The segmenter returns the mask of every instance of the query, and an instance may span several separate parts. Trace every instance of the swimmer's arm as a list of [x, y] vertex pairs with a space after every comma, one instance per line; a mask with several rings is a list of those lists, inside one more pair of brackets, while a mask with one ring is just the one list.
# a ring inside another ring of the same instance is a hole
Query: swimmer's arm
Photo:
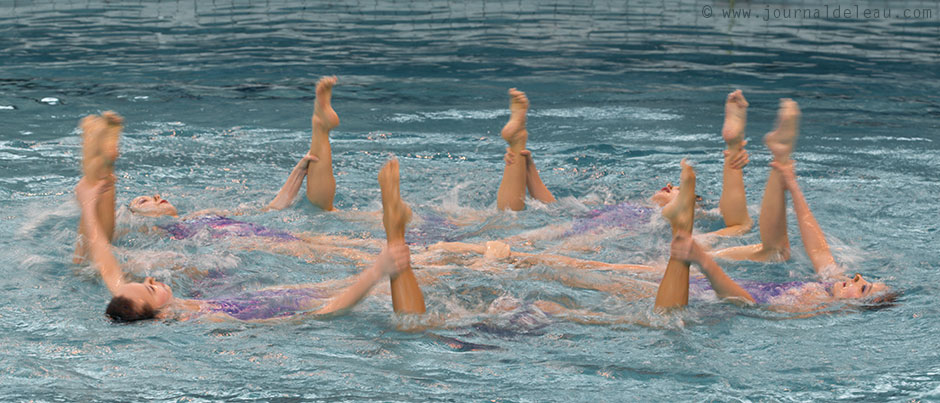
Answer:
[[657, 272], [662, 271], [651, 266], [627, 264], [618, 264], [596, 261], [574, 258], [561, 255], [547, 254], [542, 254], [536, 255], [514, 252], [513, 256], [526, 256], [527, 259], [533, 259], [542, 264], [555, 267], [564, 268], [572, 268], [593, 270], [631, 271], [636, 272]]
[[[526, 166], [526, 186], [531, 197], [544, 203], [552, 203], [557, 200], [544, 184], [540, 177], [531, 154], [530, 150], [524, 150], [519, 153], [524, 157]], [[507, 152], [503, 158], [508, 166], [515, 163], [515, 157], [508, 147]]]
[[427, 250], [441, 250], [454, 253], [476, 253], [482, 255], [485, 253], [485, 246], [481, 245], [458, 242], [439, 242], [429, 246]]
[[555, 202], [556, 200], [552, 193], [542, 181], [535, 165], [534, 160], [529, 150], [523, 150], [520, 154], [524, 156], [527, 164], [526, 179], [527, 188], [529, 192], [530, 196], [546, 204]]
[[89, 188], [81, 189], [82, 183], [76, 188], [82, 212], [81, 219], [85, 229], [85, 244], [95, 265], [108, 289], [113, 295], [124, 281], [122, 271], [111, 250], [111, 246], [101, 227], [96, 208], [98, 193], [104, 186], [100, 183]]
[[747, 301], [752, 304], [756, 302], [751, 295], [727, 275], [723, 270], [705, 250], [697, 243], [692, 240], [691, 250], [688, 251], [687, 258], [683, 259], [683, 253], [678, 253], [675, 241], [672, 251], [672, 256], [678, 259], [686, 260], [699, 265], [703, 274], [704, 273], [712, 288], [720, 299], [732, 299], [732, 301]]
[[830, 272], [831, 268], [835, 266], [835, 262], [823, 232], [815, 218], [796, 180], [793, 165], [784, 166], [777, 164], [772, 164], [773, 168], [779, 171], [784, 178], [785, 187], [789, 190], [806, 252], [810, 258], [817, 274], [830, 276], [834, 274], [842, 274]]
[[262, 211], [281, 210], [291, 205], [296, 197], [307, 173], [309, 163], [318, 161], [317, 157], [307, 153], [295, 166], [290, 173], [285, 183], [276, 196]]
[[238, 211], [232, 211], [221, 209], [217, 209], [211, 208], [209, 209], [205, 209], [190, 213], [184, 216], [183, 216], [182, 220], [186, 220], [200, 217], [213, 215], [224, 216], [231, 216], [244, 215], [246, 212]]
[[729, 226], [712, 232], [705, 235], [724, 236], [740, 236], [746, 234], [753, 226], [753, 220], [748, 220], [745, 224], [741, 224]]
[[359, 274], [353, 284], [347, 288], [338, 296], [332, 299], [326, 306], [315, 312], [315, 314], [340, 314], [350, 309], [359, 303], [380, 280], [388, 273], [394, 271], [395, 262], [389, 255], [387, 251], [383, 251], [373, 265]]

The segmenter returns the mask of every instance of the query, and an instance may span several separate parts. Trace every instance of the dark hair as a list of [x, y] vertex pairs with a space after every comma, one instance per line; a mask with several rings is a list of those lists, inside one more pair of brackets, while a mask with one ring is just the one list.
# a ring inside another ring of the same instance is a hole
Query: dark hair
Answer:
[[860, 306], [861, 309], [865, 311], [873, 311], [890, 308], [896, 306], [898, 301], [902, 294], [900, 291], [889, 291], [888, 292], [880, 293], [864, 301]]
[[120, 296], [114, 296], [106, 308], [106, 315], [116, 322], [131, 322], [139, 320], [151, 319], [155, 317], [156, 311], [154, 308], [146, 304], [139, 307], [135, 306], [134, 302], [130, 299]]

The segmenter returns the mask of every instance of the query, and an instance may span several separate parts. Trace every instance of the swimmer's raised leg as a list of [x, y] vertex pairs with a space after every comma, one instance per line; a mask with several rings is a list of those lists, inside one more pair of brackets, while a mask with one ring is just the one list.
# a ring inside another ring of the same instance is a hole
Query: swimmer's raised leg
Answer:
[[776, 162], [783, 164], [789, 163], [798, 135], [801, 113], [798, 104], [791, 99], [787, 98], [780, 99], [776, 129], [765, 136], [765, 144], [771, 152]]
[[[770, 170], [761, 209], [759, 221], [761, 240], [767, 258], [777, 258], [781, 260], [789, 260], [790, 245], [787, 233], [785, 187], [782, 176], [777, 170]], [[797, 103], [790, 99], [781, 99], [778, 113], [777, 128], [765, 136], [765, 143], [774, 156], [774, 161], [783, 164], [791, 163], [790, 155], [793, 150], [798, 133], [800, 111]]]
[[[384, 165], [377, 177], [381, 188], [383, 209], [383, 222], [386, 232], [388, 248], [395, 248], [405, 245], [405, 226], [410, 219], [412, 214], [410, 209], [402, 200], [400, 194], [400, 185], [399, 164], [397, 159], [392, 159]], [[424, 313], [426, 309], [422, 293], [409, 263], [396, 276], [391, 276], [391, 290], [394, 312], [399, 313]]]
[[[662, 215], [670, 222], [674, 236], [678, 233], [691, 234], [694, 217], [695, 191], [696, 177], [693, 169], [684, 159], [681, 163], [682, 169], [680, 180], [679, 194], [663, 208]], [[654, 307], [659, 309], [680, 307], [688, 304], [689, 289], [689, 262], [670, 257], [662, 280], [658, 289]]]
[[[96, 207], [98, 222], [102, 227], [102, 232], [107, 238], [109, 242], [113, 240], [115, 226], [116, 196], [114, 188], [115, 179], [114, 170], [114, 164], [118, 156], [118, 144], [123, 126], [123, 118], [111, 111], [105, 111], [101, 116], [95, 115], [90, 115], [84, 118], [80, 124], [83, 131], [83, 176], [89, 180], [79, 183], [91, 183], [103, 180], [106, 183], [104, 193], [97, 198]], [[88, 255], [88, 251], [83, 239], [87, 232], [84, 226], [84, 220], [80, 220], [79, 231], [79, 238], [73, 260], [77, 264], [82, 263]]]
[[[768, 177], [763, 198], [759, 220], [761, 243], [717, 251], [714, 255], [722, 258], [734, 260], [777, 261], [788, 260], [790, 255], [790, 246], [787, 233], [786, 216], [786, 190], [780, 173], [776, 170], [771, 170]], [[774, 161], [781, 164], [789, 164], [792, 151], [797, 137], [800, 114], [798, 106], [795, 102], [789, 99], [781, 99], [776, 129], [765, 136], [765, 142], [768, 148], [774, 156]]]
[[[508, 153], [512, 154], [515, 159], [520, 160], [520, 154], [525, 148], [528, 134], [526, 130], [526, 115], [529, 105], [529, 101], [524, 93], [513, 88], [509, 89], [511, 117], [500, 133], [509, 146]], [[510, 209], [519, 212], [525, 208], [526, 176], [526, 164], [506, 164], [497, 195], [497, 208], [501, 210]]]
[[322, 78], [318, 81], [316, 89], [316, 98], [312, 120], [313, 131], [309, 154], [316, 157], [318, 161], [309, 164], [307, 170], [307, 187], [306, 192], [308, 200], [314, 205], [328, 211], [332, 211], [336, 188], [335, 178], [333, 173], [331, 148], [329, 140], [329, 132], [340, 123], [338, 116], [331, 105], [332, 88], [338, 79], [334, 76]]
[[722, 134], [727, 146], [723, 169], [723, 180], [722, 191], [719, 203], [719, 209], [724, 220], [726, 227], [713, 233], [716, 235], [734, 236], [746, 233], [753, 226], [753, 221], [748, 213], [742, 167], [748, 163], [748, 156], [744, 147], [747, 143], [745, 136], [746, 119], [748, 103], [739, 89], [728, 95], [725, 106], [725, 119]]

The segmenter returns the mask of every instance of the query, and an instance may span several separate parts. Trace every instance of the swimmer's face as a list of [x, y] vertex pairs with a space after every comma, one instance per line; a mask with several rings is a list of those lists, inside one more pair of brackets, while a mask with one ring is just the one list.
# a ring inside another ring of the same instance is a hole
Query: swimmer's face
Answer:
[[666, 186], [661, 189], [657, 192], [651, 197], [651, 201], [655, 203], [661, 207], [666, 205], [678, 196], [679, 192], [679, 187], [675, 186], [674, 187], [671, 183], [667, 183]]
[[173, 296], [171, 288], [164, 283], [155, 280], [151, 277], [147, 277], [144, 282], [134, 282], [121, 285], [115, 293], [114, 297], [124, 297], [134, 302], [135, 306], [149, 306], [157, 310], [167, 305]]
[[133, 199], [128, 207], [133, 213], [151, 217], [157, 217], [165, 215], [176, 216], [177, 214], [177, 209], [168, 201], [160, 197], [160, 195], [155, 195], [151, 196], [140, 196]]
[[885, 290], [886, 286], [884, 283], [872, 283], [866, 280], [859, 274], [856, 274], [852, 279], [845, 281], [837, 282], [832, 285], [831, 292], [834, 297], [840, 299], [859, 299], [867, 297]]

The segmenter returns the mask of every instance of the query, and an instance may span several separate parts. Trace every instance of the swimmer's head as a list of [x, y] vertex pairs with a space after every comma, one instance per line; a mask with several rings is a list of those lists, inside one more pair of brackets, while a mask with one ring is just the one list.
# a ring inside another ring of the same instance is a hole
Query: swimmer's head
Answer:
[[177, 216], [177, 210], [170, 202], [163, 198], [158, 194], [151, 196], [140, 196], [133, 199], [128, 206], [131, 212], [141, 215], [152, 217], [157, 217], [165, 215]]
[[106, 314], [115, 321], [122, 322], [129, 322], [154, 318], [159, 309], [167, 305], [172, 299], [172, 291], [168, 285], [154, 280], [151, 276], [143, 282], [134, 282], [121, 285], [115, 293], [106, 310]]
[[[679, 194], [679, 186], [674, 186], [670, 183], [668, 183], [653, 195], [650, 200], [654, 203], [661, 207], [663, 207], [670, 202], [676, 198]], [[695, 195], [696, 205], [704, 200], [702, 197], [698, 195]]]
[[883, 283], [879, 282], [870, 282], [864, 279], [861, 275], [856, 273], [851, 279], [833, 283], [830, 289], [832, 296], [838, 299], [865, 299], [877, 296], [886, 292], [888, 287]]
[[863, 310], [877, 310], [890, 308], [896, 306], [899, 299], [902, 293], [897, 291], [894, 291], [886, 287], [885, 290], [869, 297], [859, 306]]
[[658, 191], [651, 197], [651, 201], [656, 204], [662, 207], [669, 203], [677, 197], [679, 193], [679, 186], [674, 186], [670, 183], [667, 183], [663, 188]]
[[506, 244], [502, 242], [498, 241], [488, 241], [485, 245], [484, 257], [488, 259], [504, 259], [509, 257], [511, 252], [510, 247]]

